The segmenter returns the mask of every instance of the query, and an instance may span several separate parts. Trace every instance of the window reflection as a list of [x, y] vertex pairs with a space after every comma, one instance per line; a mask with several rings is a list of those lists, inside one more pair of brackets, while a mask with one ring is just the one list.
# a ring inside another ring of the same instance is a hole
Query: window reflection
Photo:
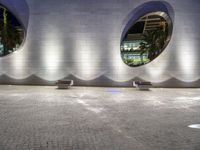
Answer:
[[24, 38], [24, 29], [23, 27], [17, 19], [8, 9], [1, 5], [0, 6], [0, 57], [5, 56], [17, 50], [20, 46], [21, 45]]
[[145, 15], [138, 19], [136, 23], [129, 29], [121, 44], [121, 56], [124, 62], [128, 65], [132, 67], [135, 67], [143, 65], [148, 63], [154, 59], [162, 52], [169, 41], [169, 29], [171, 22], [169, 21], [169, 17], [163, 12], [153, 12]]

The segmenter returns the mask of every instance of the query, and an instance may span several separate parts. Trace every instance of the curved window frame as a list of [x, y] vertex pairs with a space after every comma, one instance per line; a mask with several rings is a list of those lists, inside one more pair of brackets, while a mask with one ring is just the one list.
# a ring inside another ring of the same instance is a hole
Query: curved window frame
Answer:
[[151, 60], [147, 63], [141, 65], [131, 66], [124, 62], [124, 61], [121, 54], [121, 47], [120, 49], [120, 53], [122, 61], [128, 66], [132, 68], [135, 68], [143, 66], [150, 63], [151, 62], [157, 58], [162, 53], [169, 43], [171, 39], [173, 30], [174, 12], [173, 8], [172, 7], [169, 3], [162, 1], [149, 1], [151, 2], [147, 2], [137, 7], [131, 12], [128, 15], [124, 21], [125, 22], [127, 22], [122, 33], [120, 43], [120, 48], [129, 30], [137, 21], [143, 17], [148, 14], [149, 15], [154, 14], [152, 15], [157, 15], [161, 17], [167, 22], [168, 26], [168, 31], [166, 41], [160, 52], [155, 58]]
[[11, 15], [12, 13], [13, 18], [14, 16], [15, 18], [20, 25], [20, 26], [23, 31], [22, 33], [23, 35], [22, 34], [23, 38], [18, 48], [12, 52], [5, 55], [0, 56], [0, 59], [11, 55], [20, 50], [23, 45], [24, 45], [26, 38], [26, 36], [27, 32], [25, 27], [21, 20], [12, 12], [14, 11], [12, 11], [7, 7], [0, 3], [0, 9], [6, 9]]

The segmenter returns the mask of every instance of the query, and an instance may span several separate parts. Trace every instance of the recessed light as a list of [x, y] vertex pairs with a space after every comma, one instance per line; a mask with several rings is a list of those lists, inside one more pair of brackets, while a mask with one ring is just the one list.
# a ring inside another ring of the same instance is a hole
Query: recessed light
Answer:
[[192, 124], [187, 126], [190, 128], [197, 129], [200, 129], [200, 124]]

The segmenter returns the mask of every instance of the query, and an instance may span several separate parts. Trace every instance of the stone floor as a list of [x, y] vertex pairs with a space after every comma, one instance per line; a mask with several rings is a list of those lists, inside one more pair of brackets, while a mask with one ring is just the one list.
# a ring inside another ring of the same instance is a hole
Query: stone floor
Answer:
[[153, 89], [150, 91], [138, 91], [132, 88], [107, 88], [85, 87], [73, 87], [68, 90], [58, 90], [54, 87], [38, 86], [0, 86], [0, 150], [200, 150], [200, 130], [188, 128], [188, 125], [200, 123], [200, 89]]

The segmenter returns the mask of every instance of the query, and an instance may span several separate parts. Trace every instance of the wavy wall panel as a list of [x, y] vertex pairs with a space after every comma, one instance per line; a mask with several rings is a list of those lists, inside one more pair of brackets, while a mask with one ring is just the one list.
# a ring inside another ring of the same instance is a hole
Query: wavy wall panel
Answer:
[[20, 2], [13, 0], [0, 0], [0, 3], [9, 8], [22, 22], [27, 30], [25, 42], [18, 52], [2, 58], [0, 58], [0, 83], [7, 84], [39, 84], [44, 85], [53, 84], [56, 80], [64, 78], [70, 78], [74, 79], [76, 85], [119, 86], [131, 86], [132, 80], [138, 78], [152, 82], [159, 87], [199, 87], [200, 71], [200, 49], [200, 31], [199, 27], [200, 19], [200, 2], [197, 0], [188, 1], [188, 0], [177, 1], [171, 0], [166, 0], [172, 7], [174, 11], [173, 13], [170, 6], [166, 6], [174, 16], [173, 21], [173, 31], [172, 38], [168, 46], [160, 56], [147, 65], [135, 68], [132, 68], [124, 64], [120, 55], [120, 40], [124, 29], [131, 17], [131, 13], [139, 6], [150, 0], [99, 0], [95, 1], [89, 0], [77, 0], [73, 1], [69, 0], [61, 0], [57, 1], [53, 0], [20, 0]]

